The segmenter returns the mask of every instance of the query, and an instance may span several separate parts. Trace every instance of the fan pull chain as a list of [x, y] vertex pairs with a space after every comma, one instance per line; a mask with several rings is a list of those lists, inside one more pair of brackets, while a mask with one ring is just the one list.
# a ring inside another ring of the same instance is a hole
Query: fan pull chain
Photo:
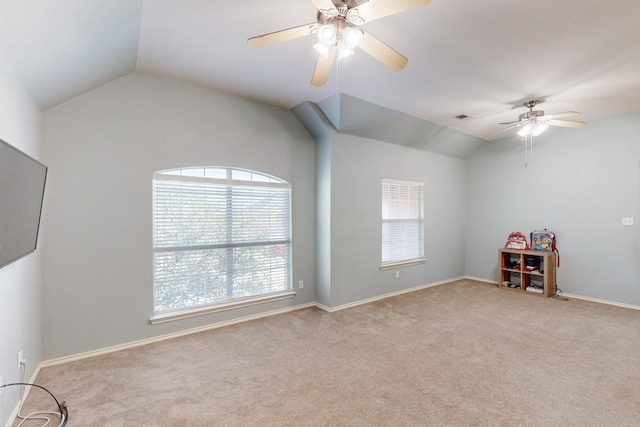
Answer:
[[341, 92], [340, 81], [340, 70], [341, 66], [340, 64], [341, 62], [339, 58], [336, 58], [336, 85], [338, 94], [342, 93]]
[[531, 135], [529, 136], [525, 136], [522, 138], [524, 141], [524, 146], [525, 160], [524, 164], [525, 168], [528, 167], [528, 162], [533, 160], [533, 136]]

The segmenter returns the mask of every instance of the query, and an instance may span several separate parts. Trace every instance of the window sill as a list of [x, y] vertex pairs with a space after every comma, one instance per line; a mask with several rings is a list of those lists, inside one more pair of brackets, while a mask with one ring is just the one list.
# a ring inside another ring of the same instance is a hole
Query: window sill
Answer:
[[391, 263], [382, 264], [380, 267], [380, 270], [386, 270], [409, 266], [422, 264], [426, 263], [426, 259], [422, 258], [420, 259], [416, 259]]
[[178, 320], [219, 312], [270, 302], [296, 297], [294, 290], [282, 293], [274, 294], [266, 296], [256, 297], [233, 301], [212, 305], [208, 305], [204, 307], [191, 308], [154, 315], [149, 319], [151, 324], [158, 324]]

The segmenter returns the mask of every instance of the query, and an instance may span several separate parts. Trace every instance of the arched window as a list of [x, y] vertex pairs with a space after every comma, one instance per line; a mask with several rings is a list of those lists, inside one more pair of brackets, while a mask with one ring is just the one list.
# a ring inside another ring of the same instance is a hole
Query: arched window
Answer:
[[153, 278], [153, 305], [155, 314], [279, 293], [291, 290], [291, 208], [291, 186], [287, 182], [259, 172], [225, 167], [197, 167], [160, 171], [153, 174], [153, 251], [154, 255]]

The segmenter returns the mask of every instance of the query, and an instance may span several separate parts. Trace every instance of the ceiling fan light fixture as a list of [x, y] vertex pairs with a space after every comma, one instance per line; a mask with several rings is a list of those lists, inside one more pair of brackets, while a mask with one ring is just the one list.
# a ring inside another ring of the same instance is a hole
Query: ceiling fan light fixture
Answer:
[[338, 60], [340, 60], [347, 57], [352, 55], [355, 53], [353, 49], [346, 48], [340, 47], [338, 53]]
[[334, 20], [326, 24], [322, 25], [318, 28], [317, 34], [319, 42], [314, 45], [315, 50], [326, 57], [329, 55], [330, 46], [338, 46], [338, 60], [347, 57], [353, 54], [356, 47], [358, 47], [364, 36], [364, 32], [360, 29], [347, 23], [343, 20]]
[[333, 25], [329, 24], [325, 24], [320, 26], [317, 32], [318, 39], [320, 43], [325, 44], [327, 47], [335, 43], [337, 35], [337, 28]]
[[538, 121], [540, 122], [536, 122], [531, 133], [532, 136], [538, 136], [547, 130], [549, 126], [544, 122], [542, 121]]
[[520, 137], [538, 136], [547, 130], [549, 126], [545, 122], [541, 120], [537, 120], [528, 123], [523, 126], [517, 133]]
[[329, 49], [330, 45], [325, 44], [321, 42], [317, 42], [313, 47], [317, 52], [325, 57], [328, 57], [329, 53]]
[[532, 134], [533, 129], [533, 125], [530, 123], [528, 123], [522, 127], [517, 133], [518, 135], [522, 137], [526, 137]]
[[346, 48], [352, 50], [356, 48], [359, 45], [363, 38], [363, 31], [357, 28], [351, 27], [345, 27], [341, 33], [341, 38]]

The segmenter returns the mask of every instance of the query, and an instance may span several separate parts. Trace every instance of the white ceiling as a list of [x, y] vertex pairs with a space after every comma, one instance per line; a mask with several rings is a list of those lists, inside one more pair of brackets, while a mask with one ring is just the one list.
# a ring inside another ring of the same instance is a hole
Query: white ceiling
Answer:
[[[247, 38], [316, 21], [316, 10], [310, 0], [0, 0], [0, 53], [43, 110], [137, 69], [229, 91], [246, 97], [289, 108], [305, 101], [318, 102], [341, 92], [375, 104], [481, 137], [505, 127], [496, 123], [514, 120], [527, 109], [521, 103], [534, 98], [546, 101], [538, 108], [550, 113], [572, 110], [583, 113], [574, 119], [586, 121], [640, 109], [640, 0], [494, 0], [481, 2], [465, 0], [434, 0], [427, 6], [363, 24], [364, 29], [407, 57], [409, 62], [405, 69], [394, 73], [362, 51], [335, 64], [329, 82], [319, 89], [309, 84], [316, 62], [313, 35], [257, 49], [247, 47]], [[461, 113], [470, 117], [462, 121], [454, 118]]]

